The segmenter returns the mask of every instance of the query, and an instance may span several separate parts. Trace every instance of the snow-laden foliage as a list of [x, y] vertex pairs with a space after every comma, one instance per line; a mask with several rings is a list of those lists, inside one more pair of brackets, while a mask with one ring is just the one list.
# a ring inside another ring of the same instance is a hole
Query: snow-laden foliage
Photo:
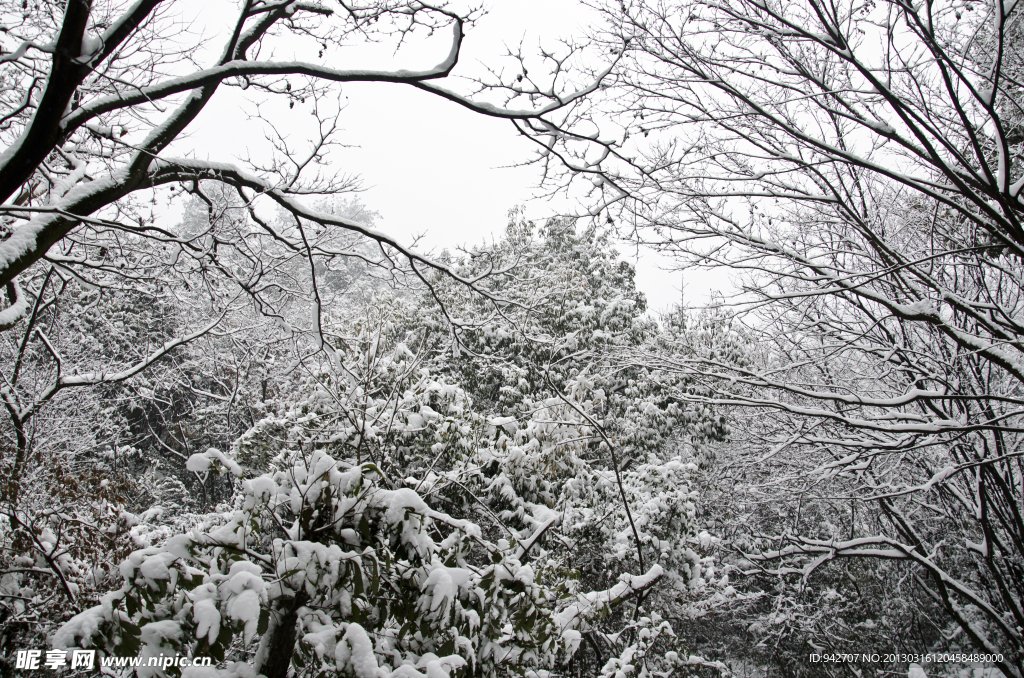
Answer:
[[[432, 509], [412, 488], [382, 489], [374, 465], [349, 466], [318, 450], [308, 455], [280, 455], [272, 471], [244, 481], [234, 510], [223, 514], [215, 527], [174, 536], [161, 545], [134, 552], [119, 568], [125, 584], [64, 625], [54, 638], [56, 647], [97, 647], [110, 654], [151, 656], [181, 651], [223, 659], [235, 641], [242, 649], [257, 645], [252, 663], [244, 667], [229, 664], [220, 675], [284, 675], [282, 666], [367, 678], [511, 675], [548, 670], [575, 651], [591, 620], [656, 582], [663, 572], [657, 565], [642, 577], [623, 576], [618, 584], [605, 591], [581, 592], [567, 570], [541, 559], [526, 563], [526, 547], [509, 541], [496, 544], [483, 539], [479, 527]], [[182, 676], [214, 675], [206, 669], [189, 669]], [[224, 456], [215, 450], [207, 458]], [[642, 638], [649, 645], [650, 630]]]
[[[632, 270], [617, 263], [604, 238], [554, 225], [553, 235], [522, 224], [496, 247], [514, 249], [523, 281], [508, 295], [529, 294], [528, 287], [544, 277], [574, 312], [479, 318], [486, 309], [447, 297], [444, 311], [460, 315], [461, 335], [437, 334], [438, 322], [418, 296], [374, 291], [360, 310], [333, 306], [321, 318], [322, 345], [264, 406], [264, 414], [224, 449], [190, 454], [183, 468], [204, 486], [234, 487], [233, 507], [147, 533], [151, 546], [130, 556], [121, 569], [125, 584], [97, 607], [68, 623], [57, 637], [63, 645], [93, 643], [115, 653], [160, 653], [162, 646], [197, 655], [210, 651], [244, 673], [258, 664], [266, 675], [293, 668], [359, 670], [353, 660], [363, 632], [373, 639], [373, 660], [382, 671], [509, 673], [532, 671], [602, 672], [610, 676], [704, 663], [678, 644], [669, 616], [698, 614], [692, 603], [712, 595], [731, 595], [706, 553], [712, 539], [698, 528], [695, 479], [699, 450], [726, 434], [721, 417], [704, 408], [691, 408], [670, 393], [684, 386], [674, 376], [624, 364], [616, 351], [661, 337], [656, 326], [641, 319], [642, 297], [627, 305], [614, 301], [632, 290]], [[489, 365], [499, 365], [502, 357], [534, 383], [510, 399], [489, 399]], [[226, 585], [235, 561], [252, 563], [265, 586]], [[471, 574], [447, 574], [458, 590], [455, 608], [435, 593], [449, 581], [437, 567], [460, 567]], [[581, 259], [590, 262], [590, 287], [561, 287]], [[294, 556], [314, 558], [301, 566], [308, 580], [295, 579], [283, 563]], [[166, 584], [150, 583], [138, 573], [170, 567]], [[586, 294], [598, 305], [612, 299], [601, 313], [577, 313]], [[476, 350], [497, 334], [508, 337], [508, 344], [489, 353]], [[412, 503], [400, 522], [390, 507], [398, 496]], [[258, 597], [266, 616], [241, 618]], [[533, 311], [544, 312], [551, 299], [541, 298]], [[279, 656], [292, 662], [267, 668]], [[543, 276], [530, 266], [543, 261]]]

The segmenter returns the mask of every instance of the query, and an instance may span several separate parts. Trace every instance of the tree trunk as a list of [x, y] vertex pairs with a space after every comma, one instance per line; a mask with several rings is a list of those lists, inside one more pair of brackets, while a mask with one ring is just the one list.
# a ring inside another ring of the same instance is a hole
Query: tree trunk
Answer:
[[285, 610], [281, 611], [282, 617], [271, 632], [264, 665], [258, 671], [267, 678], [286, 678], [293, 654], [296, 638], [297, 610], [305, 604], [307, 597], [304, 592], [299, 592]]

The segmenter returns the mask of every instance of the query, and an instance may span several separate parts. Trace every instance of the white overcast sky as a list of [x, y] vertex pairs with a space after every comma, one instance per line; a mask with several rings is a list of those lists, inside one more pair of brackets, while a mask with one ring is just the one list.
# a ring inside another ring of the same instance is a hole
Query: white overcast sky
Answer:
[[[517, 134], [511, 123], [482, 116], [434, 96], [407, 87], [384, 84], [352, 84], [343, 89], [347, 103], [342, 115], [343, 141], [354, 146], [332, 152], [332, 170], [360, 175], [366, 188], [361, 201], [381, 215], [375, 225], [406, 242], [422, 234], [421, 249], [435, 249], [478, 243], [503, 233], [510, 208], [525, 204], [527, 217], [540, 221], [554, 214], [573, 212], [582, 208], [566, 199], [554, 201], [538, 198], [538, 168], [515, 166], [530, 157], [531, 143]], [[555, 47], [558, 38], [583, 35], [594, 15], [577, 0], [491, 0], [484, 5], [486, 13], [468, 32], [457, 74], [480, 73], [480, 63], [493, 63], [505, 54], [505, 44]], [[237, 107], [245, 104], [232, 93], [221, 91], [219, 105], [210, 107], [193, 127], [188, 143], [199, 154], [218, 160], [223, 153], [244, 155], [265, 144], [258, 126], [240, 124]], [[638, 267], [637, 281], [653, 311], [666, 309], [680, 299], [681, 273], [663, 270], [670, 263], [646, 252], [639, 255], [625, 243], [619, 250]], [[399, 66], [424, 69], [440, 61], [447, 52], [450, 35], [443, 35], [399, 53]], [[710, 287], [724, 284], [724, 276], [704, 273], [686, 273], [686, 302], [705, 302]], [[196, 5], [209, 21], [209, 2]], [[389, 52], [374, 55], [374, 60], [391, 58]], [[352, 67], [341, 63], [338, 55], [333, 66]]]

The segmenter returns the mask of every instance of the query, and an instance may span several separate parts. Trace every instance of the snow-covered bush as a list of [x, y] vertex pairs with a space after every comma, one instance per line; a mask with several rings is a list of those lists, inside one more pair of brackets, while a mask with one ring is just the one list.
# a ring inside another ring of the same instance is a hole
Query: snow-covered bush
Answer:
[[[580, 593], [571, 571], [539, 561], [527, 562], [529, 542], [489, 542], [475, 524], [435, 511], [411, 488], [385, 489], [373, 464], [350, 466], [319, 451], [277, 459], [275, 470], [242, 482], [235, 510], [225, 513], [217, 526], [171, 537], [163, 544], [134, 552], [120, 567], [124, 585], [64, 625], [53, 638], [57, 647], [95, 647], [109, 654], [149, 657], [172, 651], [230, 661], [224, 669], [185, 668], [183, 676], [264, 674], [269, 678], [284, 678], [289, 668], [310, 667], [313, 676], [325, 671], [361, 678], [525, 675], [539, 675], [571, 657], [591, 622], [634, 593], [648, 589], [663, 573], [657, 565], [641, 577], [624, 576], [607, 591]], [[147, 668], [153, 676], [164, 669]]]

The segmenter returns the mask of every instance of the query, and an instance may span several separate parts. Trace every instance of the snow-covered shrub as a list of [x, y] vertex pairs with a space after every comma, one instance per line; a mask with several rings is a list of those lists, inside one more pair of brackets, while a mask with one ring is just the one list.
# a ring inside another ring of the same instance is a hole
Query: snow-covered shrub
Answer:
[[[591, 622], [634, 593], [649, 588], [663, 573], [657, 565], [642, 577], [625, 576], [607, 591], [577, 593], [571, 571], [527, 560], [527, 544], [485, 541], [478, 526], [431, 509], [412, 488], [385, 489], [374, 465], [348, 466], [318, 450], [243, 483], [234, 510], [223, 514], [219, 525], [171, 537], [163, 544], [134, 552], [121, 564], [122, 587], [104, 596], [102, 603], [72, 618], [54, 637], [56, 647], [96, 647], [108, 654], [153, 656], [169, 651], [241, 662], [207, 674], [208, 669], [186, 668], [182, 676], [265, 674], [269, 678], [283, 678], [289, 668], [311, 667], [313, 676], [325, 671], [363, 678], [521, 675], [549, 670], [572, 655]], [[147, 666], [150, 676], [164, 670]]]

